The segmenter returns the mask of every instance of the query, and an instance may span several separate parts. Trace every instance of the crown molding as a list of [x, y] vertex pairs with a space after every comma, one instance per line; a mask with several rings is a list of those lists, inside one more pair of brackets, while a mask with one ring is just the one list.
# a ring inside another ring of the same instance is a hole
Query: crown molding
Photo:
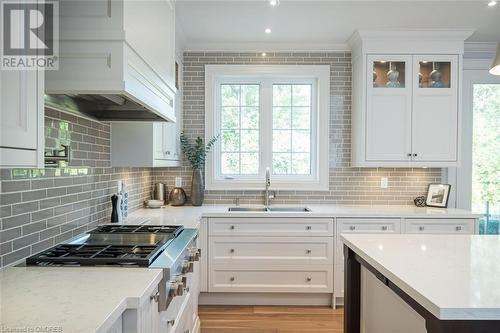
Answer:
[[184, 49], [186, 51], [201, 51], [208, 52], [212, 51], [219, 52], [236, 52], [240, 51], [257, 52], [283, 52], [306, 51], [312, 52], [317, 51], [327, 52], [328, 51], [333, 51], [350, 52], [350, 47], [345, 43], [296, 43], [298, 42], [290, 43], [234, 43], [229, 42], [215, 43], [206, 43], [186, 42]]

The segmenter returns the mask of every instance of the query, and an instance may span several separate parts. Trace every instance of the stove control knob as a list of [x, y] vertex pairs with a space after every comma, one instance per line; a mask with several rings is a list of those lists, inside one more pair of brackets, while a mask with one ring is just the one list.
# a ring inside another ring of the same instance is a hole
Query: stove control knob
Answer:
[[199, 249], [195, 247], [191, 247], [190, 249], [189, 247], [189, 261], [195, 262], [200, 260], [200, 253]]
[[176, 276], [174, 280], [169, 283], [169, 295], [170, 297], [181, 296], [183, 295], [184, 286], [182, 280], [182, 276]]
[[190, 262], [186, 260], [182, 262], [182, 273], [185, 274], [192, 272], [193, 272], [194, 266], [193, 262]]

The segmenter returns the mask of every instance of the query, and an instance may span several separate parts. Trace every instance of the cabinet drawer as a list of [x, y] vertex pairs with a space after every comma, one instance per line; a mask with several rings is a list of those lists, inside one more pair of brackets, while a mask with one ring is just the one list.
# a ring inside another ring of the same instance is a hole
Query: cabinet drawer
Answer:
[[337, 234], [346, 233], [400, 233], [400, 229], [401, 221], [399, 218], [386, 219], [368, 218], [363, 219], [351, 218], [337, 218]]
[[473, 219], [406, 219], [406, 232], [412, 234], [420, 233], [423, 234], [474, 234], [474, 230], [475, 220]]
[[263, 236], [333, 236], [333, 220], [322, 218], [211, 218], [209, 221], [209, 236], [216, 236], [239, 235], [244, 236], [248, 235]]
[[209, 262], [209, 267], [234, 267], [239, 266], [243, 268], [250, 266], [260, 268], [281, 266], [284, 267], [311, 265], [330, 265], [333, 261], [333, 237], [242, 237], [226, 237], [209, 237], [209, 253], [210, 257]]
[[281, 270], [277, 269], [269, 270], [220, 270], [216, 269], [211, 271], [210, 275], [209, 288], [209, 292], [304, 292], [333, 293], [333, 269], [317, 270]]

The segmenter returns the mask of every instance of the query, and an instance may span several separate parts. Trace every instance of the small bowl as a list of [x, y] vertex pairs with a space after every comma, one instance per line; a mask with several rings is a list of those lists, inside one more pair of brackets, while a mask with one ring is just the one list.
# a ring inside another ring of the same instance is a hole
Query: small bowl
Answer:
[[161, 200], [147, 200], [146, 203], [147, 207], [152, 208], [161, 208], [164, 204], [165, 203]]

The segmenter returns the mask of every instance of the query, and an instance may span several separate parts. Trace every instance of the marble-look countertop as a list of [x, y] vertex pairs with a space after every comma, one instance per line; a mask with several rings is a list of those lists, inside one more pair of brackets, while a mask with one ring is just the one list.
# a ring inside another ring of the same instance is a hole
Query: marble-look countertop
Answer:
[[[425, 207], [423, 208], [411, 206], [348, 206], [326, 205], [309, 205], [288, 205], [291, 207], [308, 207], [312, 212], [228, 212], [229, 205], [206, 205], [197, 207], [191, 206], [167, 206], [157, 209], [150, 209], [146, 208], [137, 210], [130, 215], [126, 223], [129, 224], [140, 224], [144, 223], [155, 224], [166, 224], [183, 225], [187, 228], [194, 228], [198, 227], [201, 217], [310, 217], [390, 217], [413, 218], [477, 218], [481, 216], [480, 214], [475, 214], [465, 210], [450, 208], [449, 209]], [[287, 207], [283, 205], [276, 205], [276, 207]]]
[[43, 327], [50, 327], [54, 328], [53, 332], [85, 333], [90, 332], [106, 332], [126, 309], [137, 308], [148, 299], [162, 278], [162, 273], [161, 269], [132, 268], [77, 267], [11, 267], [0, 271], [0, 332], [50, 332], [39, 329]]
[[395, 235], [378, 234], [375, 239], [372, 235], [352, 234], [342, 234], [342, 240], [346, 245], [410, 296], [439, 319], [448, 320], [500, 320], [500, 289], [498, 285], [498, 278], [500, 274], [500, 267], [498, 260], [500, 253], [500, 236], [492, 235], [411, 235], [407, 234]]

